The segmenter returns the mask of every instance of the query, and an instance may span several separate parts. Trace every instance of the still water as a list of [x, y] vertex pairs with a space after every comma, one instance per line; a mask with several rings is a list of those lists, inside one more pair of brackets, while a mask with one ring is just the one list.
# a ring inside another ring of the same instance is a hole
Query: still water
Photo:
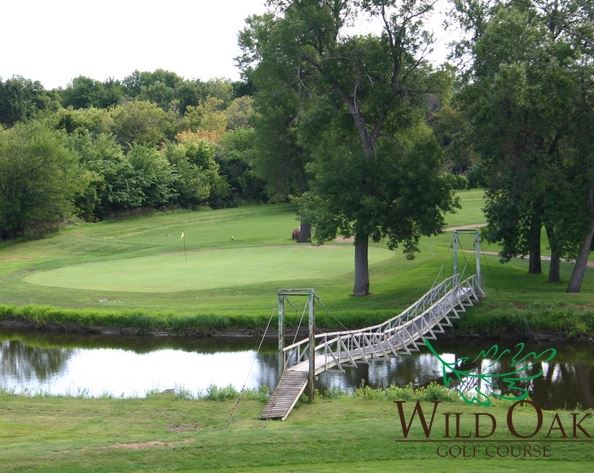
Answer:
[[[39, 393], [81, 395], [96, 397], [106, 395], [126, 397], [143, 397], [150, 392], [174, 389], [197, 394], [204, 393], [209, 385], [257, 388], [263, 385], [273, 389], [277, 382], [277, 359], [273, 344], [265, 345], [260, 352], [256, 352], [257, 340], [153, 338], [133, 338], [98, 336], [77, 336], [0, 330], [0, 389], [23, 394]], [[545, 408], [594, 407], [594, 347], [553, 344], [559, 354], [549, 363], [538, 363], [534, 369], [542, 369], [544, 375], [532, 381], [528, 387], [532, 399]], [[442, 373], [440, 362], [423, 348], [420, 353], [391, 359], [373, 361], [342, 372], [325, 372], [318, 377], [317, 386], [321, 391], [331, 388], [352, 391], [362, 384], [378, 387], [394, 385], [425, 385], [432, 381], [440, 382]], [[436, 340], [433, 344], [443, 359], [451, 362], [457, 358], [474, 354], [482, 349], [487, 349], [493, 342], [473, 340]], [[541, 351], [552, 345], [528, 345], [530, 349]], [[506, 362], [502, 361], [497, 368], [506, 369]]]

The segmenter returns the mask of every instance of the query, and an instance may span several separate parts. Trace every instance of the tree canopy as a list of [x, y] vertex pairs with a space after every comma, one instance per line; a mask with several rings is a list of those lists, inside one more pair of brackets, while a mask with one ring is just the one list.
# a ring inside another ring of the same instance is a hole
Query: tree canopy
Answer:
[[[312, 176], [309, 190], [301, 198], [301, 213], [314, 224], [316, 239], [331, 240], [338, 234], [355, 237], [355, 278], [353, 295], [365, 295], [369, 293], [368, 242], [370, 237], [377, 241], [385, 237], [392, 248], [403, 242], [405, 251], [414, 252], [421, 235], [438, 233], [443, 225], [443, 214], [452, 208], [453, 201], [447, 181], [440, 171], [441, 152], [430, 130], [422, 125], [426, 117], [427, 96], [432, 90], [432, 71], [422, 56], [428, 47], [429, 35], [422, 29], [422, 17], [431, 10], [431, 1], [352, 1], [310, 0], [288, 1], [270, 1], [270, 10], [267, 16], [251, 19], [251, 30], [261, 34], [244, 35], [243, 67], [249, 72], [254, 70], [277, 71], [275, 77], [284, 76], [278, 91], [270, 90], [268, 102], [278, 99], [285, 107], [284, 118], [300, 117], [289, 122], [295, 129], [296, 139], [283, 134], [284, 147], [294, 151], [296, 143], [312, 161], [309, 166]], [[347, 27], [358, 15], [365, 15], [379, 19], [383, 24], [382, 35], [348, 35]], [[266, 113], [270, 119], [281, 110], [280, 106], [269, 105]], [[417, 185], [420, 181], [425, 186], [422, 193]], [[258, 76], [256, 72], [254, 82], [258, 87]]]

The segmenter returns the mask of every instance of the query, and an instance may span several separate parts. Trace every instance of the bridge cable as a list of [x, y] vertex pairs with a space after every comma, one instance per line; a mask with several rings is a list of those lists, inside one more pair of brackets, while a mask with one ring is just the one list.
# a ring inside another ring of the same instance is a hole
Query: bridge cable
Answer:
[[[245, 391], [245, 388], [250, 376], [256, 361], [256, 357], [254, 356], [247, 375], [244, 382], [230, 416], [232, 420], [234, 417], [242, 395]], [[265, 329], [255, 354], [257, 355], [260, 351], [273, 318], [277, 309], [276, 303], [273, 307], [272, 312]]]
[[467, 257], [466, 256], [466, 251], [468, 251], [464, 249], [461, 243], [460, 238], [458, 241], [460, 252], [462, 255], [464, 259], [465, 263], [465, 265], [462, 272], [460, 274], [459, 280], [461, 281], [463, 278], [464, 273], [469, 265], [469, 261]]
[[441, 268], [440, 269], [435, 278], [431, 287], [431, 288], [435, 287], [436, 284], [445, 266], [445, 262], [442, 262]]
[[301, 326], [303, 319], [307, 309], [308, 309], [308, 302], [306, 301], [297, 327], [292, 343], [293, 344], [295, 343]]
[[496, 278], [491, 267], [489, 263], [488, 255], [482, 250], [481, 249], [481, 253], [486, 264], [487, 269], [490, 274], [493, 277], [491, 278], [496, 294], [498, 294], [498, 288], [496, 282]]
[[324, 309], [327, 316], [339, 324], [343, 329], [348, 330], [349, 330], [340, 320], [332, 315], [328, 308], [320, 298], [316, 295], [315, 298], [321, 305]]

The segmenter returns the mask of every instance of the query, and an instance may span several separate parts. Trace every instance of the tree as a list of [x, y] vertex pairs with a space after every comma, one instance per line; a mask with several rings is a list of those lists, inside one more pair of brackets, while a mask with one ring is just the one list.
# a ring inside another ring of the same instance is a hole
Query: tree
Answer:
[[83, 76], [80, 76], [73, 79], [71, 83], [62, 92], [62, 105], [65, 107], [71, 107], [75, 109], [95, 107], [98, 108], [106, 108], [120, 103], [123, 96], [123, 90], [121, 84], [117, 81], [111, 79], [103, 83], [99, 81]]
[[248, 96], [242, 96], [232, 100], [228, 107], [224, 110], [227, 117], [227, 128], [230, 130], [235, 130], [239, 128], [250, 128], [254, 117], [253, 99]]
[[151, 146], [134, 144], [128, 152], [127, 157], [135, 172], [136, 182], [137, 189], [142, 193], [142, 201], [141, 206], [149, 208], [161, 208], [173, 202], [177, 194], [174, 185], [175, 178], [172, 167], [161, 151], [158, 150]]
[[227, 128], [228, 120], [226, 113], [223, 100], [213, 96], [209, 96], [205, 100], [201, 101], [199, 105], [187, 107], [183, 120], [183, 127], [192, 131], [201, 130], [212, 132], [220, 138]]
[[184, 207], [193, 207], [210, 202], [217, 204], [225, 200], [229, 192], [228, 184], [219, 173], [219, 166], [216, 160], [216, 146], [212, 143], [198, 137], [186, 136], [186, 141], [168, 145], [166, 152], [167, 158], [171, 164], [174, 172], [174, 187], [178, 194], [177, 203]]
[[0, 80], [0, 124], [7, 126], [12, 126], [17, 122], [29, 119], [35, 116], [40, 110], [55, 109], [56, 105], [54, 99], [43, 87], [39, 81], [32, 81], [19, 76], [15, 76], [5, 81]]
[[172, 112], [166, 112], [154, 103], [145, 101], [133, 101], [116, 106], [110, 113], [112, 121], [111, 129], [120, 144], [127, 146], [134, 144], [159, 144], [168, 139], [171, 140], [175, 135], [178, 129], [178, 123], [176, 114]]
[[[407, 252], [416, 251], [420, 235], [437, 233], [443, 227], [443, 213], [452, 208], [453, 199], [444, 176], [439, 173], [440, 150], [430, 131], [423, 128], [427, 94], [431, 89], [431, 74], [422, 57], [428, 48], [429, 36], [422, 29], [422, 17], [431, 10], [432, 2], [409, 0], [404, 1], [368, 0], [359, 2], [336, 0], [271, 1], [278, 14], [271, 29], [269, 42], [275, 46], [268, 51], [279, 64], [296, 65], [291, 70], [307, 92], [304, 124], [300, 127], [301, 145], [311, 149], [314, 157], [312, 190], [304, 199], [304, 213], [312, 218], [317, 239], [328, 240], [340, 233], [355, 238], [355, 279], [353, 295], [369, 294], [368, 247], [370, 236], [375, 242], [385, 237], [392, 249], [402, 242]], [[345, 28], [359, 15], [367, 15], [380, 20], [384, 26], [381, 36], [349, 36]], [[411, 168], [412, 159], [417, 159], [418, 168]], [[413, 173], [414, 178], [406, 179], [407, 173]], [[419, 181], [429, 187], [418, 188]], [[414, 169], [423, 169], [423, 177]]]
[[70, 134], [79, 131], [87, 131], [94, 134], [107, 133], [112, 129], [113, 121], [108, 110], [93, 107], [82, 109], [74, 109], [70, 107], [66, 109], [62, 108], [50, 115], [47, 119], [48, 124], [53, 128], [63, 130]]
[[33, 122], [26, 124], [19, 124], [9, 130], [0, 130], [0, 238], [5, 239], [11, 238], [40, 236], [57, 227], [62, 221], [73, 213], [75, 196], [83, 190], [89, 177], [79, 166], [77, 157], [68, 147], [62, 133], [51, 130], [39, 123]]
[[[576, 187], [569, 183], [569, 169], [574, 169], [587, 153], [578, 158], [574, 150], [582, 135], [574, 132], [576, 121], [584, 122], [578, 111], [584, 108], [577, 102], [587, 96], [592, 80], [584, 90], [579, 85], [588, 74], [584, 70], [583, 38], [588, 36], [586, 2], [533, 1], [487, 2], [475, 1], [469, 9], [461, 2], [456, 2], [464, 24], [471, 29], [474, 41], [465, 44], [473, 62], [465, 77], [468, 81], [464, 92], [466, 109], [474, 132], [474, 145], [481, 155], [488, 182], [486, 213], [488, 221], [487, 237], [503, 244], [502, 256], [506, 260], [516, 255], [530, 253], [529, 273], [541, 273], [540, 252], [541, 229], [544, 225], [551, 251], [549, 282], [560, 282], [560, 257], [575, 255], [576, 242], [584, 239], [582, 220], [564, 217], [575, 201], [586, 201], [575, 194]], [[580, 195], [588, 195], [583, 187]]]
[[141, 207], [143, 203], [144, 195], [138, 181], [137, 173], [125, 154], [121, 145], [117, 143], [113, 135], [104, 133], [95, 133], [83, 128], [77, 128], [69, 136], [69, 143], [74, 152], [78, 155], [82, 165], [90, 174], [89, 184], [83, 193], [77, 197], [75, 202], [80, 215], [89, 220], [104, 218], [108, 215]]
[[[265, 181], [267, 194], [272, 201], [286, 201], [292, 198], [301, 196], [309, 189], [306, 165], [311, 159], [310, 153], [298, 143], [298, 130], [300, 123], [301, 112], [304, 106], [304, 88], [296, 71], [300, 62], [292, 57], [278, 57], [273, 31], [276, 27], [273, 15], [252, 16], [247, 21], [247, 26], [240, 35], [240, 42], [243, 52], [240, 62], [245, 77], [255, 88], [253, 103], [256, 114], [253, 118], [254, 128], [254, 164], [256, 172]], [[311, 223], [307, 216], [301, 215], [298, 242], [303, 243], [311, 241]]]
[[219, 165], [221, 177], [225, 179], [229, 185], [230, 200], [227, 204], [235, 205], [242, 203], [265, 202], [264, 182], [254, 169], [255, 155], [256, 155], [254, 130], [250, 128], [240, 128], [226, 132], [222, 138], [217, 150], [217, 161]]

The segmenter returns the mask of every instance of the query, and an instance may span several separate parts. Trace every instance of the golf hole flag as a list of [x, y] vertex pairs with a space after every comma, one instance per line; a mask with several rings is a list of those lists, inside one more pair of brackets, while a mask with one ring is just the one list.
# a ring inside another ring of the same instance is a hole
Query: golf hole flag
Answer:
[[182, 240], [186, 239], [185, 238], [185, 234], [186, 233], [182, 232], [180, 238]]

